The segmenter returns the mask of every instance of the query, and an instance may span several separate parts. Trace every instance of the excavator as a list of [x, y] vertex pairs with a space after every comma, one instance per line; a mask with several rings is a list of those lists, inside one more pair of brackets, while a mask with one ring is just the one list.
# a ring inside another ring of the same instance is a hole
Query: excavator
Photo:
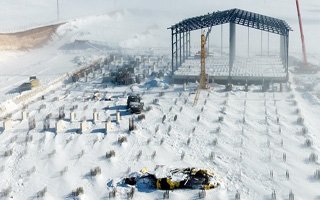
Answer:
[[200, 81], [197, 89], [196, 94], [193, 105], [194, 107], [197, 103], [200, 95], [200, 91], [203, 90], [204, 90], [209, 88], [208, 83], [206, 71], [206, 66], [205, 68], [206, 62], [206, 44], [207, 42], [212, 29], [212, 25], [208, 30], [208, 32], [202, 31], [201, 38], [201, 50], [200, 54], [201, 64]]

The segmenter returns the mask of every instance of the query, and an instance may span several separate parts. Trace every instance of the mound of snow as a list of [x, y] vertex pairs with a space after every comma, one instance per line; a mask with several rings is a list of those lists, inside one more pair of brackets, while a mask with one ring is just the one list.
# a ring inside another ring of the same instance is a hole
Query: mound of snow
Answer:
[[145, 83], [145, 85], [147, 88], [151, 88], [160, 87], [165, 89], [169, 88], [168, 82], [167, 84], [164, 80], [156, 79], [152, 79], [154, 80], [151, 80]]
[[111, 48], [109, 46], [95, 43], [87, 40], [75, 40], [74, 42], [65, 44], [61, 47], [59, 48], [62, 50], [82, 50], [93, 49], [106, 50], [110, 50]]

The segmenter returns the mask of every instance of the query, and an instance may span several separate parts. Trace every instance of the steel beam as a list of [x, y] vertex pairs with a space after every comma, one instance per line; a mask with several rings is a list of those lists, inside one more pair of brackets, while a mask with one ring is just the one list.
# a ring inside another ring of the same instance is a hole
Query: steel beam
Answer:
[[245, 26], [249, 26], [249, 27], [282, 35], [284, 35], [292, 29], [289, 26], [285, 21], [278, 19], [258, 14], [238, 9], [230, 9], [232, 10], [220, 11], [201, 16], [190, 18], [183, 21], [171, 27], [179, 28], [178, 33], [183, 32], [207, 28], [213, 26], [220, 25], [226, 23], [234, 23]]

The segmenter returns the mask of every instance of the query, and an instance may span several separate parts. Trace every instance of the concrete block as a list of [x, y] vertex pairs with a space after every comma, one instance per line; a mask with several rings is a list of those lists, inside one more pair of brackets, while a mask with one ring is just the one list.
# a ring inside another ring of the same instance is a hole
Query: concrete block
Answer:
[[186, 91], [187, 89], [187, 84], [185, 82], [183, 85], [183, 90]]
[[89, 130], [88, 123], [86, 121], [82, 121], [81, 123], [80, 121], [80, 132], [83, 133]]
[[105, 134], [109, 133], [108, 132], [112, 130], [112, 126], [111, 121], [107, 121], [106, 123], [105, 121]]
[[119, 111], [116, 113], [116, 122], [119, 123], [120, 123], [121, 119], [121, 115]]
[[64, 120], [58, 120], [56, 123], [56, 134], [61, 133], [66, 129], [66, 126]]
[[70, 115], [70, 122], [75, 122], [76, 120], [76, 113], [75, 112], [71, 112]]
[[27, 120], [29, 115], [30, 114], [26, 111], [22, 111], [22, 118], [21, 116], [22, 120]]
[[99, 122], [100, 118], [99, 120], [100, 116], [98, 112], [93, 112], [93, 123], [95, 123]]
[[12, 121], [9, 119], [8, 119], [3, 122], [3, 126], [4, 130], [8, 130], [12, 129]]

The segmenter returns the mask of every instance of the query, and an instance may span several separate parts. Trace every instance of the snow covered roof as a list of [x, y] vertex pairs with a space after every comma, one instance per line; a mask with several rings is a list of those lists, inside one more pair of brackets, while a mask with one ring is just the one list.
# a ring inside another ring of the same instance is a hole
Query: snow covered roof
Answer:
[[287, 36], [292, 29], [290, 27], [287, 22], [283, 20], [263, 15], [235, 8], [236, 9], [232, 9], [223, 11], [218, 11], [204, 15], [186, 19], [172, 26], [167, 29], [176, 29], [177, 33], [181, 33], [209, 27], [223, 24], [228, 23], [233, 23], [273, 33]]

